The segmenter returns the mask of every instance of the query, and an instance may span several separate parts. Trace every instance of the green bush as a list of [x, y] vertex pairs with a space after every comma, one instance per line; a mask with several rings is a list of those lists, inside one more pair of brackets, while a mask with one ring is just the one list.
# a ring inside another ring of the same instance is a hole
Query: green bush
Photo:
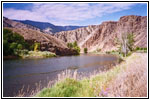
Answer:
[[[23, 36], [20, 35], [16, 33], [13, 33], [11, 30], [7, 29], [4, 28], [3, 31], [3, 52], [4, 56], [13, 55], [19, 54], [15, 52], [17, 51], [15, 51], [16, 49], [20, 50], [24, 49], [28, 49], [29, 47], [28, 45], [30, 44], [26, 43], [23, 37]], [[27, 46], [28, 48], [26, 48]]]
[[67, 46], [68, 48], [76, 50], [78, 55], [80, 54], [80, 47], [78, 45], [76, 41], [72, 43], [67, 43]]
[[86, 48], [84, 48], [84, 53], [87, 53], [88, 49]]
[[67, 43], [67, 47], [69, 48], [73, 48], [73, 44], [71, 43]]
[[74, 50], [76, 50], [79, 55], [80, 53], [80, 49], [77, 45], [75, 48], [74, 46]]
[[43, 90], [38, 94], [37, 95], [37, 96], [42, 97], [75, 97], [78, 90], [80, 90], [81, 86], [82, 87], [81, 83], [73, 79], [70, 79], [68, 78], [62, 82], [59, 83], [54, 86], [55, 87], [45, 89]]

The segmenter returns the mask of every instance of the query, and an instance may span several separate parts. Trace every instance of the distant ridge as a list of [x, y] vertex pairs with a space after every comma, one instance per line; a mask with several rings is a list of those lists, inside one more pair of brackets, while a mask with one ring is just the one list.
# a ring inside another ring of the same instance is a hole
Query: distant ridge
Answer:
[[83, 27], [85, 26], [57, 26], [47, 22], [42, 22], [27, 20], [14, 20], [12, 21], [20, 22], [24, 24], [30, 25], [40, 29], [42, 32], [47, 33], [55, 34], [56, 32], [67, 31], [72, 30]]

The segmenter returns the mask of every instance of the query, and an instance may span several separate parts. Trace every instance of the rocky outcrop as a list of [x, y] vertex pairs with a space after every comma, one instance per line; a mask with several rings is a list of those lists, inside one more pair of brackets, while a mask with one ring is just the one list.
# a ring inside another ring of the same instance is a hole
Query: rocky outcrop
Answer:
[[137, 16], [132, 15], [128, 16], [124, 16], [119, 19], [119, 21], [111, 21], [103, 22], [102, 24], [93, 26], [89, 26], [87, 27], [81, 28], [71, 31], [60, 32], [55, 35], [57, 38], [61, 39], [65, 42], [72, 42], [77, 41], [77, 42], [83, 51], [83, 48], [88, 48], [88, 51], [93, 51], [99, 49], [100, 49], [103, 51], [109, 51], [117, 49], [117, 45], [115, 41], [116, 39], [120, 37], [120, 34], [126, 34], [133, 33], [135, 38], [134, 37], [135, 41], [134, 45], [136, 46], [143, 47], [147, 47], [147, 17], [145, 16]]
[[91, 25], [91, 26], [80, 28], [77, 29], [72, 31], [63, 31], [55, 34], [56, 37], [64, 41], [64, 42], [68, 42], [66, 43], [77, 41], [78, 45], [79, 44], [83, 41], [86, 40], [87, 36], [89, 36], [99, 27], [96, 25]]

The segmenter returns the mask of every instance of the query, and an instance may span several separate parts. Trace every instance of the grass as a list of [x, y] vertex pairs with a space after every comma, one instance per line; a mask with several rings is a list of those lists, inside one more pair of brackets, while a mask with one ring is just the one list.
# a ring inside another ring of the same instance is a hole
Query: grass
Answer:
[[23, 58], [41, 58], [52, 57], [56, 57], [56, 54], [51, 52], [45, 51], [29, 51], [28, 54], [25, 54], [19, 55]]
[[145, 54], [137, 53], [133, 54], [130, 58], [129, 60], [128, 58], [126, 62], [130, 63], [127, 65], [125, 70], [123, 70], [123, 72], [118, 75], [115, 80], [111, 82], [109, 88], [110, 86], [109, 96], [116, 97], [116, 96], [123, 97], [146, 97], [147, 95], [147, 54]]
[[68, 70], [65, 71], [59, 74], [58, 73], [58, 78], [54, 85], [52, 85], [48, 86], [40, 91], [40, 90], [35, 92], [33, 96], [40, 97], [146, 97], [147, 95], [147, 67], [146, 63], [147, 59], [147, 54], [145, 53], [133, 53], [131, 56], [127, 57], [124, 59], [125, 61], [109, 70], [104, 72], [95, 73], [89, 73], [89, 77], [86, 77], [76, 71], [72, 72]]
[[[100, 74], [95, 75], [95, 74], [90, 75], [90, 79], [86, 78], [82, 78], [82, 80], [78, 80], [78, 78], [75, 78], [77, 74], [75, 76], [75, 72], [73, 75], [66, 78], [65, 78], [66, 76], [60, 80], [59, 79], [61, 78], [58, 78], [58, 82], [53, 86], [51, 87], [53, 88], [46, 88], [44, 89], [35, 96], [40, 97], [93, 97], [102, 96], [100, 95], [99, 94], [104, 87], [106, 88], [108, 83], [114, 78], [112, 77], [115, 77], [120, 71], [121, 70], [120, 67], [116, 67], [111, 70], [107, 72], [103, 72]], [[59, 75], [62, 77], [64, 74]]]

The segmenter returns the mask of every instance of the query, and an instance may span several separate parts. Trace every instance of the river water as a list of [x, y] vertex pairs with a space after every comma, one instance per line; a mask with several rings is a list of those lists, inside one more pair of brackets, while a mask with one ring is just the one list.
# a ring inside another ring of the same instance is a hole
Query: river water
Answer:
[[[24, 90], [25, 92], [27, 88], [29, 85], [29, 91], [35, 88], [36, 86], [35, 84], [39, 82], [41, 82], [42, 87], [44, 87], [50, 80], [54, 80], [57, 78], [57, 74], [67, 69], [72, 71], [77, 70], [78, 73], [85, 73], [85, 75], [89, 75], [87, 74], [91, 73], [96, 70], [97, 71], [101, 70], [99, 71], [108, 70], [110, 67], [110, 65], [115, 65], [117, 62], [118, 58], [114, 56], [110, 55], [101, 55], [87, 54], [89, 55], [71, 56], [67, 56], [50, 58], [36, 59], [22, 59], [8, 60], [4, 60], [3, 63], [3, 95], [4, 97], [15, 96], [17, 95], [19, 90], [21, 90], [24, 86]], [[28, 93], [25, 95], [28, 96]]]

